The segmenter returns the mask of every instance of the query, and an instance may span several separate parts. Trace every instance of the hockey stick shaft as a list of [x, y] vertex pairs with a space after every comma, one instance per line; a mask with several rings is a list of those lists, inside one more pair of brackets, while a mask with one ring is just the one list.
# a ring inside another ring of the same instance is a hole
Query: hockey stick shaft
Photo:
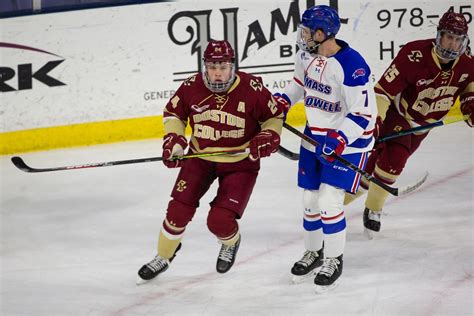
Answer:
[[465, 115], [461, 117], [449, 118], [429, 124], [405, 130], [404, 130], [394, 133], [381, 137], [376, 140], [376, 143], [381, 143], [391, 139], [403, 136], [422, 131], [429, 130], [436, 127], [450, 124], [458, 122], [467, 120], [469, 117], [468, 115]]
[[[352, 170], [364, 176], [367, 180], [376, 184], [394, 196], [398, 196], [399, 194], [398, 188], [391, 187], [384, 183], [379, 180], [373, 176], [345, 159], [344, 158], [333, 153], [333, 154], [329, 156], [333, 158]], [[283, 126], [290, 131], [304, 140], [310, 144], [314, 146], [320, 146], [320, 144], [310, 137], [301, 132], [297, 129], [290, 125], [285, 122]]]
[[[380, 138], [376, 140], [376, 143], [381, 143], [391, 139], [422, 131], [425, 130], [429, 130], [435, 127], [442, 126], [458, 122], [467, 120], [469, 117], [467, 114], [462, 117], [448, 118], [444, 120], [421, 126], [410, 129], [400, 131]], [[291, 160], [299, 160], [299, 154], [291, 151], [287, 149], [280, 145], [278, 152], [285, 157]]]
[[291, 160], [299, 160], [299, 154], [297, 153], [295, 153], [284, 147], [280, 145], [279, 145], [278, 149], [278, 153], [287, 158]]
[[[92, 168], [113, 166], [129, 164], [141, 163], [158, 161], [162, 161], [164, 157], [154, 157], [124, 160], [95, 163], [86, 164], [66, 166], [49, 168], [34, 168], [27, 165], [22, 158], [18, 156], [15, 156], [11, 158], [12, 163], [19, 169], [25, 172], [32, 173], [47, 172], [69, 170]], [[244, 150], [226, 151], [205, 153], [201, 153], [186, 155], [180, 157], [174, 160], [179, 160], [195, 158], [228, 155], [233, 155], [240, 154], [248, 152], [248, 148]]]

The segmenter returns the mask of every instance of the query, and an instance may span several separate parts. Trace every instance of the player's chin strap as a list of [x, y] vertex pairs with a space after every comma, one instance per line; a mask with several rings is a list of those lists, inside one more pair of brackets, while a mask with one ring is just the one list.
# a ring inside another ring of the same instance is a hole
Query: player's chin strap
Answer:
[[[415, 183], [411, 185], [401, 188], [392, 187], [384, 183], [367, 172], [361, 169], [344, 158], [333, 153], [330, 156], [340, 163], [363, 176], [370, 182], [372, 182], [379, 186], [386, 191], [395, 196], [399, 196], [407, 194], [415, 190], [423, 184], [427, 180], [428, 172]], [[286, 129], [303, 139], [305, 141], [314, 146], [321, 146], [320, 144], [310, 137], [301, 132], [297, 129], [290, 125], [285, 122], [283, 125]]]
[[336, 36], [327, 36], [326, 34], [326, 38], [323, 41], [319, 42], [315, 41], [312, 36], [311, 39], [311, 43], [312, 41], [315, 45], [309, 51], [309, 53], [313, 54], [317, 54], [318, 52], [318, 48], [324, 43], [328, 40], [335, 37]]
[[[458, 116], [449, 118], [425, 125], [409, 129], [404, 130], [387, 135], [379, 138], [376, 141], [377, 144], [387, 141], [387, 140], [423, 131], [426, 131], [436, 127], [442, 126], [458, 122], [465, 121], [469, 119], [469, 115], [465, 115], [460, 117]], [[299, 160], [299, 154], [291, 151], [287, 149], [280, 145], [278, 149], [278, 153], [291, 160]]]
[[[78, 165], [67, 166], [47, 168], [34, 168], [27, 165], [22, 158], [18, 156], [15, 156], [11, 158], [12, 163], [19, 169], [25, 172], [32, 173], [46, 172], [68, 170], [91, 168], [104, 167], [128, 164], [142, 163], [149, 162], [162, 161], [164, 157], [157, 157], [143, 158], [127, 160], [111, 161], [107, 162], [93, 163]], [[246, 153], [249, 153], [249, 148], [240, 150], [226, 151], [203, 153], [192, 154], [181, 156], [174, 158], [174, 160], [181, 160], [195, 158], [230, 155], [238, 155]]]

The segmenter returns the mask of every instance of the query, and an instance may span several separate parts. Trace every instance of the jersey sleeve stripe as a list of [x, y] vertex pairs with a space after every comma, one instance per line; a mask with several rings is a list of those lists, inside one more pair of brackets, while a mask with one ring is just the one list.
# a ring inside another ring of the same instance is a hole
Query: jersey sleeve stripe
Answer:
[[370, 138], [363, 139], [365, 138], [360, 138], [351, 143], [348, 147], [359, 148], [366, 148], [372, 141], [373, 137], [370, 137]]
[[293, 78], [296, 83], [301, 86], [304, 87], [304, 84], [297, 78], [295, 77]]
[[325, 128], [313, 127], [309, 127], [311, 131], [318, 132], [327, 132], [331, 130], [334, 130], [330, 128]]
[[354, 122], [363, 129], [366, 129], [369, 123], [369, 120], [361, 116], [357, 116], [351, 113], [349, 113], [346, 117], [353, 121]]
[[362, 116], [368, 118], [368, 119], [372, 118], [372, 115], [370, 114], [365, 114], [358, 112], [356, 112], [352, 114], [355, 114], [353, 115]]

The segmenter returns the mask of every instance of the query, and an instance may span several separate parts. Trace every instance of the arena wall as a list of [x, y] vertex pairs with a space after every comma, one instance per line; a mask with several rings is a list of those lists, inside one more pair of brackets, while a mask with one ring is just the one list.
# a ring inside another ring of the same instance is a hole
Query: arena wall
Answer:
[[[200, 69], [203, 49], [209, 38], [227, 38], [234, 46], [238, 54], [238, 67], [242, 70], [262, 77], [266, 86], [273, 92], [281, 91], [291, 79], [294, 62], [296, 26], [303, 11], [316, 1], [231, 1], [180, 1], [93, 9], [0, 19], [0, 53], [0, 155], [64, 147], [163, 137], [161, 115], [165, 104], [183, 80]], [[402, 1], [388, 0], [372, 2], [357, 0], [333, 0], [316, 4], [329, 4], [338, 8], [342, 22], [339, 37], [361, 52], [371, 66], [376, 81], [403, 44], [414, 39], [433, 38], [436, 34], [436, 25], [441, 15], [452, 5], [457, 12], [464, 13], [469, 22], [472, 39], [471, 1]], [[299, 104], [290, 111], [288, 122], [296, 125], [305, 124], [304, 108]]]

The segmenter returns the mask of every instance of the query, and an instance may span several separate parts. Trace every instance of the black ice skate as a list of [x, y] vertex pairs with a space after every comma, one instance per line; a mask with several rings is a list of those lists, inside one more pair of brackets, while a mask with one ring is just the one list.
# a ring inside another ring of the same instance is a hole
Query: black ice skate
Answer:
[[335, 283], [342, 273], [343, 269], [343, 255], [337, 257], [327, 258], [325, 259], [320, 271], [319, 271], [314, 280], [314, 282], [316, 285], [316, 293], [323, 293], [335, 287], [336, 283]]
[[294, 283], [299, 283], [315, 274], [315, 269], [321, 266], [323, 261], [322, 262], [323, 256], [323, 247], [318, 251], [305, 251], [304, 255], [299, 261], [295, 263], [291, 270], [292, 275], [292, 279]]
[[175, 258], [176, 254], [181, 248], [181, 242], [177, 248], [173, 256], [169, 260], [158, 255], [156, 255], [154, 259], [149, 262], [141, 267], [138, 273], [137, 286], [151, 280], [168, 269], [170, 262]]
[[218, 257], [216, 267], [217, 272], [222, 273], [226, 273], [233, 266], [240, 243], [241, 239], [240, 235], [237, 241], [234, 245], [230, 246], [229, 246], [222, 244]]
[[375, 212], [369, 209], [370, 208], [365, 208], [363, 216], [363, 223], [365, 228], [364, 233], [368, 239], [373, 239], [373, 234], [379, 232], [381, 227], [381, 220], [380, 222], [381, 211], [377, 212]]

